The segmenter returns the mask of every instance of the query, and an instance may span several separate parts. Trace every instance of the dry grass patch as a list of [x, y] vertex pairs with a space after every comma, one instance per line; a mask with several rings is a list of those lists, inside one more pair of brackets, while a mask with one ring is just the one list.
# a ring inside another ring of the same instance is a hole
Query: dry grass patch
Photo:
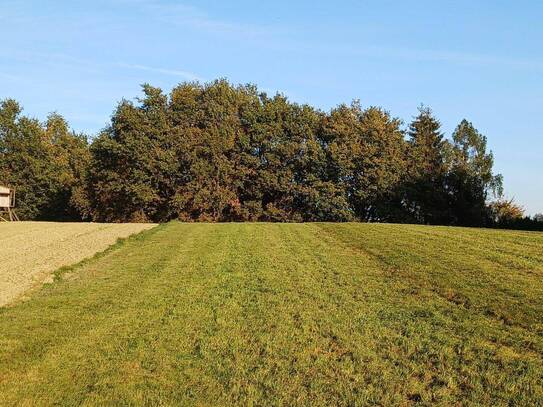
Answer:
[[154, 224], [116, 224], [82, 223], [30, 222], [16, 222], [12, 223], [0, 223], [0, 307], [12, 301], [34, 286], [48, 280], [52, 276], [52, 272], [61, 267], [76, 263], [106, 249], [120, 238], [124, 238], [155, 226]]

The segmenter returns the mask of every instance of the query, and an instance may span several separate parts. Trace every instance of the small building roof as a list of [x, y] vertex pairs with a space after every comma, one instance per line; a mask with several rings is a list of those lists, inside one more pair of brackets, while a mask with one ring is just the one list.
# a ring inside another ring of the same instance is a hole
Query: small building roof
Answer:
[[10, 194], [10, 189], [1, 185], [0, 186], [0, 194]]

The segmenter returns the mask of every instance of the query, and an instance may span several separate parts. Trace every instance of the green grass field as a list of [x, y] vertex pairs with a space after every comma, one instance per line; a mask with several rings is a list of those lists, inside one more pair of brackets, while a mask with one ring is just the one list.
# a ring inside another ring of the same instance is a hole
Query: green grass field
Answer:
[[0, 405], [349, 405], [541, 405], [543, 401], [543, 234], [538, 233], [435, 227], [368, 224], [194, 224], [170, 223], [140, 234], [79, 265], [58, 272], [56, 281], [33, 294], [30, 300], [0, 309]]

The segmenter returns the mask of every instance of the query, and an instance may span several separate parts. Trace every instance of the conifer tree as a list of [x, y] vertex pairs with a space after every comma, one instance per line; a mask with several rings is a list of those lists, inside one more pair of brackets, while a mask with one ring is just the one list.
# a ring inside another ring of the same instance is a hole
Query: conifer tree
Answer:
[[446, 190], [445, 181], [447, 170], [447, 153], [449, 145], [441, 131], [441, 125], [429, 108], [421, 106], [417, 115], [409, 126], [408, 134], [409, 138], [408, 169], [408, 178], [406, 184], [404, 205], [415, 221], [422, 223], [438, 224], [447, 223], [450, 219], [448, 194]]

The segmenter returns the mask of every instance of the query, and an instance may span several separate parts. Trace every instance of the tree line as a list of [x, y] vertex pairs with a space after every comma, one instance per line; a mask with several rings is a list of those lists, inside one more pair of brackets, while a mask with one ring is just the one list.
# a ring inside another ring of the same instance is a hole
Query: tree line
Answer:
[[339, 106], [328, 112], [291, 102], [282, 95], [267, 96], [252, 85], [234, 86], [224, 79], [204, 84], [193, 82], [180, 84], [168, 94], [155, 87], [143, 84], [143, 96], [135, 101], [122, 100], [113, 112], [110, 124], [93, 139], [72, 131], [60, 114], [51, 114], [44, 123], [22, 115], [22, 108], [11, 98], [0, 103], [0, 183], [17, 188], [18, 215], [24, 219], [83, 220], [114, 222], [163, 222], [174, 219], [189, 221], [263, 221], [286, 222], [321, 221], [365, 221], [499, 227], [538, 228], [543, 222], [525, 216], [518, 205], [502, 198], [502, 176], [493, 173], [493, 155], [487, 148], [487, 140], [467, 119], [458, 124], [450, 140], [444, 137], [440, 123], [429, 108], [421, 107], [416, 117], [404, 128], [402, 121], [380, 107], [362, 108], [358, 102]]

